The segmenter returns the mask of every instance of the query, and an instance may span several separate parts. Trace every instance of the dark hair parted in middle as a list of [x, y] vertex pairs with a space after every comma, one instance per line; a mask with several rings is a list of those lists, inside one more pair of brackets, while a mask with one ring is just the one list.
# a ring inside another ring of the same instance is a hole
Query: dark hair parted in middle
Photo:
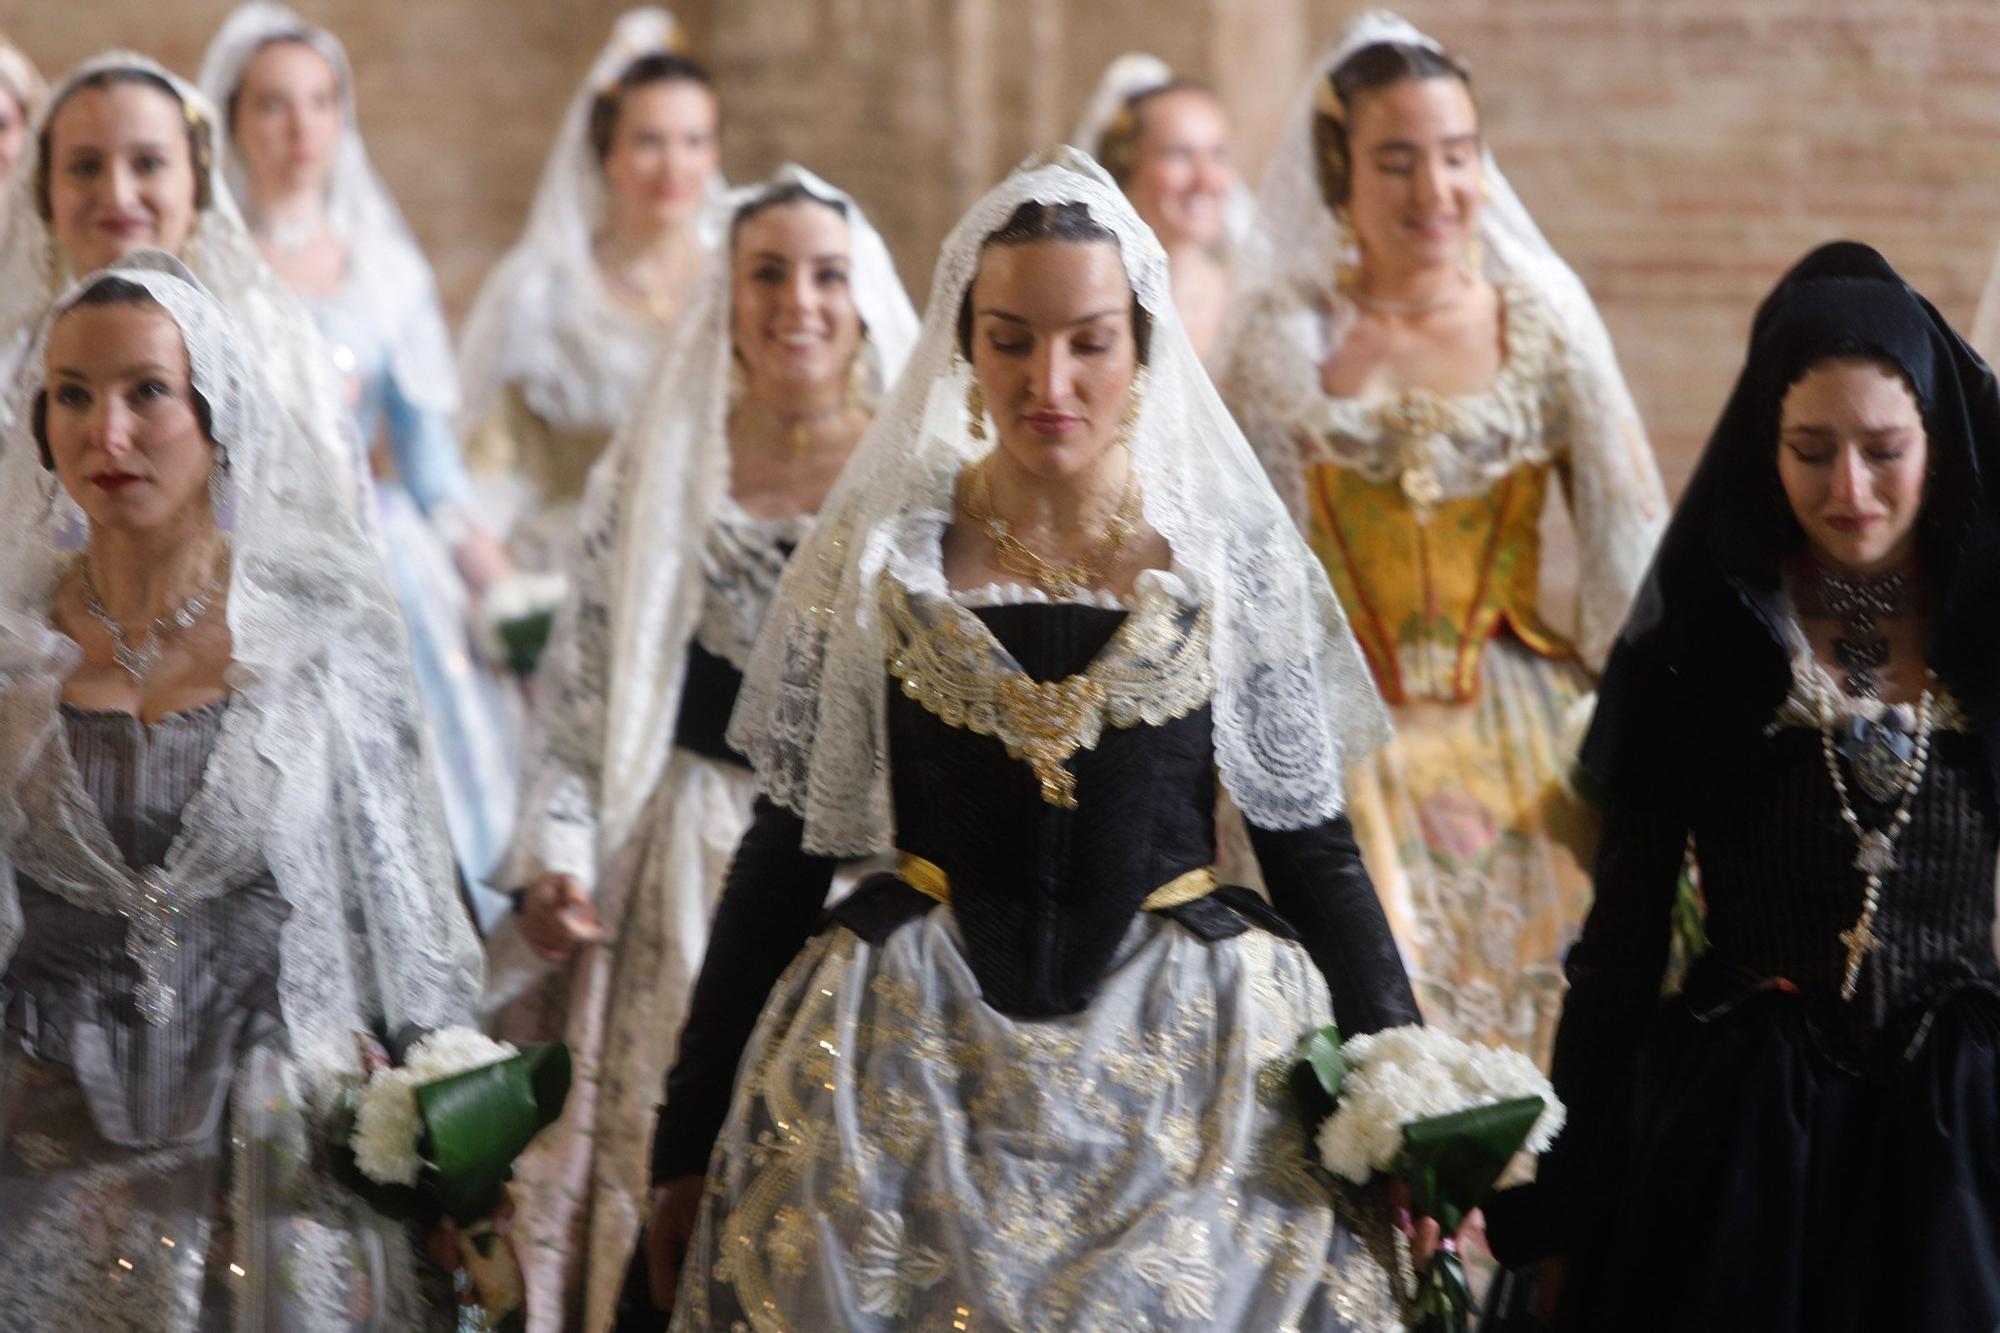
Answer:
[[831, 210], [845, 220], [848, 216], [847, 204], [842, 200], [825, 198], [815, 193], [799, 181], [786, 181], [769, 187], [752, 198], [737, 210], [731, 222], [730, 238], [733, 245], [743, 225], [753, 217], [772, 209], [796, 203], [812, 203]]
[[[1118, 245], [1116, 234], [1092, 217], [1086, 204], [1073, 201], [1047, 203], [1031, 200], [1020, 205], [1000, 227], [989, 233], [982, 243], [982, 251], [998, 246], [1016, 246], [1050, 242], [1081, 244], [1106, 243]], [[1152, 319], [1140, 302], [1135, 289], [1131, 298], [1131, 322], [1139, 365], [1147, 365]], [[970, 286], [962, 295], [957, 320], [957, 341], [960, 354], [970, 360], [973, 319], [972, 294]]]
[[125, 86], [152, 87], [172, 100], [181, 113], [186, 130], [195, 179], [194, 204], [197, 212], [211, 207], [210, 178], [213, 148], [213, 127], [197, 106], [184, 100], [172, 83], [153, 71], [135, 67], [114, 67], [98, 70], [79, 78], [48, 108], [37, 136], [37, 158], [33, 186], [37, 212], [45, 223], [53, 221], [51, 194], [51, 161], [52, 131], [61, 109], [80, 92]]
[[[63, 315], [80, 307], [139, 306], [164, 311], [147, 287], [115, 275], [105, 275], [96, 279], [75, 298]], [[47, 435], [48, 390], [46, 386], [35, 394], [31, 407], [31, 434], [38, 448], [41, 464], [45, 470], [54, 471], [54, 462]], [[189, 390], [194, 412], [203, 436], [214, 444], [212, 410], [207, 399], [190, 381]]]
[[616, 136], [617, 125], [624, 99], [631, 92], [653, 84], [692, 83], [714, 93], [713, 80], [705, 67], [693, 59], [673, 53], [654, 53], [639, 57], [626, 66], [615, 81], [598, 91], [591, 105], [588, 123], [588, 137], [599, 165], [608, 158]]
[[1437, 78], [1456, 79], [1471, 93], [1470, 74], [1447, 54], [1419, 43], [1379, 42], [1360, 48], [1324, 76], [1311, 119], [1316, 174], [1323, 199], [1329, 208], [1343, 208], [1350, 198], [1353, 166], [1349, 134], [1355, 104], [1363, 94], [1378, 91], [1407, 81]]

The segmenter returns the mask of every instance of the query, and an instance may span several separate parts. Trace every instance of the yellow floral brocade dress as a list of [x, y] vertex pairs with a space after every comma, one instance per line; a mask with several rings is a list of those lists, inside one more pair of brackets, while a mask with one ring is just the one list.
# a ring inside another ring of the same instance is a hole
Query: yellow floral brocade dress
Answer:
[[1590, 902], [1590, 882], [1572, 849], [1579, 814], [1562, 781], [1568, 757], [1560, 753], [1566, 715], [1590, 685], [1574, 645], [1542, 617], [1542, 520], [1552, 480], [1566, 483], [1568, 418], [1559, 333], [1533, 294], [1504, 288], [1506, 360], [1494, 383], [1479, 393], [1447, 396], [1417, 389], [1380, 404], [1315, 395], [1287, 423], [1299, 454], [1308, 540], [1326, 569], [1395, 720], [1396, 739], [1350, 777], [1350, 812], [1368, 866], [1403, 947], [1427, 1021], [1466, 1037], [1527, 1049], [1545, 1064], [1562, 998], [1561, 959]]

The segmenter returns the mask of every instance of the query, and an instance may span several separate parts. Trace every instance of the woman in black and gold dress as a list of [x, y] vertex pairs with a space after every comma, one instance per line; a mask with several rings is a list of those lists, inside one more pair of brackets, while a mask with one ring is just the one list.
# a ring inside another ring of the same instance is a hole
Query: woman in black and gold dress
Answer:
[[[1098, 1327], [1371, 1329], [1395, 1325], [1394, 1246], [1382, 1209], [1346, 1198], [1312, 1168], [1284, 1078], [1301, 1035], [1334, 1015], [1351, 1032], [1418, 1021], [1406, 977], [1341, 810], [1341, 774], [1384, 733], [1383, 713], [1330, 589], [1207, 381], [1172, 310], [1163, 253], [1102, 170], [1067, 148], [1033, 159], [974, 207], [946, 243], [919, 347], [787, 573], [753, 656], [730, 734], [766, 790], [725, 888], [656, 1138], [655, 1290], [678, 1288], [676, 1328]], [[1216, 769], [1249, 820], [1276, 908], [1214, 881]], [[819, 926], [834, 858], [895, 850], [900, 872], [866, 881]]]
[[[1594, 906], [1567, 967], [1571, 988], [1556, 1042], [1554, 1078], [1571, 1118], [1531, 1197], [1545, 1225], [1501, 1207], [1492, 1220], [1501, 1249], [1563, 1255], [1563, 1327], [1732, 1330], [1981, 1329], [2000, 1325], [2000, 983], [1993, 942], [2000, 744], [2000, 561], [1992, 493], [2000, 400], [1991, 372], [1874, 250], [1838, 242], [1802, 260], [1758, 312], [1746, 365], [1610, 663], [1583, 762], [1609, 796]], [[1676, 877], [1690, 836], [1703, 875], [1710, 946], [1674, 999], [1658, 999]]]

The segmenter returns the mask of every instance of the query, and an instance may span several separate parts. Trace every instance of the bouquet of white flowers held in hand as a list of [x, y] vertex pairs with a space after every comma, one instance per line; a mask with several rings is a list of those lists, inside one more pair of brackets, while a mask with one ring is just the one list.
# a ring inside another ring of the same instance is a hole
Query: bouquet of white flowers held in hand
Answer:
[[496, 581], [481, 598], [479, 618], [486, 652], [521, 679], [532, 675], [550, 636], [554, 617], [567, 592], [567, 578], [556, 573], [518, 572]]
[[560, 1115], [572, 1080], [569, 1053], [560, 1042], [519, 1049], [460, 1026], [431, 1032], [408, 1046], [399, 1065], [392, 1065], [373, 1039], [362, 1038], [368, 1079], [350, 1092], [337, 1111], [329, 1135], [338, 1174], [380, 1212], [399, 1219], [446, 1217], [457, 1229], [461, 1300], [480, 1309], [477, 1326], [500, 1333], [524, 1327], [524, 1286], [517, 1256], [494, 1219], [504, 1206], [513, 1163], [537, 1134]]
[[[1455, 1236], [1466, 1215], [1479, 1206], [1516, 1152], [1541, 1153], [1559, 1133], [1566, 1113], [1548, 1081], [1524, 1054], [1460, 1040], [1436, 1029], [1405, 1025], [1343, 1041], [1335, 1028], [1324, 1028], [1307, 1039], [1293, 1080], [1313, 1125], [1320, 1163], [1334, 1175], [1361, 1185], [1383, 1175], [1407, 1178], [1414, 1213], [1436, 1219], [1445, 1237]], [[1447, 1239], [1419, 1277], [1416, 1304], [1420, 1330], [1466, 1331], [1474, 1308], [1461, 1261]]]

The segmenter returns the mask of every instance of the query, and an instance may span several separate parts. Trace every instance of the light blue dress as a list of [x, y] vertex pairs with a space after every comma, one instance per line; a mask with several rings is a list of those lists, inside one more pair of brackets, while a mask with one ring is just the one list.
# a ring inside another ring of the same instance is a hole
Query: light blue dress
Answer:
[[[507, 909], [507, 900], [486, 883], [511, 839], [519, 766], [519, 705], [507, 680], [477, 652], [472, 637], [471, 600], [449, 548], [473, 514], [473, 488], [443, 403], [450, 400], [451, 385], [406, 384], [408, 361], [394, 351], [409, 332], [385, 326], [385, 310], [352, 278], [336, 294], [307, 302], [349, 387], [349, 401], [361, 440], [385, 442], [375, 481], [377, 539], [408, 626], [415, 674], [423, 699], [454, 852], [483, 930]], [[443, 336], [434, 294], [427, 286], [402, 301], [403, 320], [435, 320]]]

